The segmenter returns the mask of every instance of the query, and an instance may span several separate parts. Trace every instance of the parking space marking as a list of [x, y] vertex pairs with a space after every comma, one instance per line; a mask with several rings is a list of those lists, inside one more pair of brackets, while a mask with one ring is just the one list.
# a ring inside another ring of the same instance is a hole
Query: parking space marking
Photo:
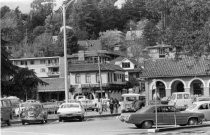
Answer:
[[40, 133], [30, 132], [26, 132], [22, 131], [24, 132], [18, 131], [1, 131], [1, 133], [8, 133], [21, 134], [21, 135], [24, 134], [33, 135], [31, 134], [38, 135], [65, 135], [63, 134], [59, 134], [45, 133]]

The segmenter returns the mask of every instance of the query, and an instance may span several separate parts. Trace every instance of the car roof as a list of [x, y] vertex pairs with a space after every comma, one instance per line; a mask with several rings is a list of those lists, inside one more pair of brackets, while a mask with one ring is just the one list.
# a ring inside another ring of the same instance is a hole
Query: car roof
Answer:
[[140, 94], [132, 93], [128, 93], [126, 94], [122, 94], [122, 96], [140, 96]]
[[195, 104], [199, 105], [205, 103], [210, 103], [210, 101], [200, 101], [192, 103]]

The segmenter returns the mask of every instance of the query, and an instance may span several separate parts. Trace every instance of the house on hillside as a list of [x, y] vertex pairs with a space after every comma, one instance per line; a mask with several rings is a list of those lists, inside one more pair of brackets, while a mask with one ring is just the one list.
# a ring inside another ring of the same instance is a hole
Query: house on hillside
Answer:
[[180, 59], [182, 60], [168, 59], [163, 59], [149, 60], [145, 61], [144, 65], [144, 69], [142, 73], [141, 77], [145, 79], [146, 95], [147, 101], [152, 100], [152, 96], [155, 92], [154, 88], [157, 88], [157, 90], [160, 96], [160, 98], [167, 97], [171, 96], [173, 92], [188, 92], [192, 95], [199, 95], [210, 96], [210, 59], [204, 58], [196, 59], [191, 57], [187, 57], [185, 58]]

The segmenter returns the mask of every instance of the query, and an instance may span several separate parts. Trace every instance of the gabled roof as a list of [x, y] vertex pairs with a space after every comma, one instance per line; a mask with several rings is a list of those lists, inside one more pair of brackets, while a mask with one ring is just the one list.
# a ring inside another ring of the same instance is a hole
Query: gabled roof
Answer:
[[138, 63], [135, 59], [131, 58], [123, 57], [117, 57], [117, 58], [111, 61], [110, 63], [115, 64], [115, 62], [120, 61], [121, 62], [125, 59], [127, 59], [133, 63], [133, 64], [138, 65]]
[[[98, 71], [99, 71], [99, 68], [97, 63], [89, 63], [87, 64], [70, 64], [69, 67], [69, 72], [88, 72], [95, 71], [93, 72]], [[100, 64], [101, 71], [124, 71], [121, 67], [113, 64], [109, 64], [107, 63], [105, 64]]]
[[176, 77], [195, 76], [199, 76], [197, 75], [204, 76], [210, 76], [210, 60], [208, 59], [201, 58], [197, 60], [197, 59], [190, 57], [186, 57], [188, 58], [184, 58], [181, 60], [167, 59], [163, 59], [151, 60], [145, 61], [144, 65], [144, 69], [142, 75], [144, 77], [150, 78], [167, 77]]
[[38, 91], [41, 92], [57, 91], [64, 91], [65, 89], [64, 81], [65, 83], [64, 78], [41, 78], [41, 80], [43, 80], [45, 82], [49, 84], [50, 85], [39, 85], [38, 87]]

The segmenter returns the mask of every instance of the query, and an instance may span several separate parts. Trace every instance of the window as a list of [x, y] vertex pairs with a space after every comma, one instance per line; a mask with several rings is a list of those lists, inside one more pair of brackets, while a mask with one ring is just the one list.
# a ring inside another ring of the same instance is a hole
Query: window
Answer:
[[75, 79], [75, 83], [79, 84], [80, 82], [81, 84], [80, 78], [80, 74], [76, 74]]
[[160, 48], [159, 51], [159, 58], [165, 58], [165, 48]]
[[27, 65], [27, 61], [21, 61], [21, 65]]
[[45, 64], [45, 60], [41, 60], [40, 63], [41, 64]]
[[130, 68], [130, 62], [123, 62], [122, 64], [122, 68]]
[[30, 60], [30, 64], [33, 65], [34, 64], [34, 60]]
[[41, 72], [45, 72], [45, 68], [41, 68]]
[[114, 81], [117, 81], [117, 74], [114, 73]]
[[86, 74], [86, 83], [91, 83], [91, 75], [90, 74]]
[[177, 99], [182, 99], [182, 94], [177, 94]]
[[96, 73], [96, 82], [99, 83], [100, 82], [99, 77], [99, 73]]
[[200, 104], [199, 110], [209, 109], [208, 105], [209, 104], [205, 103], [201, 105]]

